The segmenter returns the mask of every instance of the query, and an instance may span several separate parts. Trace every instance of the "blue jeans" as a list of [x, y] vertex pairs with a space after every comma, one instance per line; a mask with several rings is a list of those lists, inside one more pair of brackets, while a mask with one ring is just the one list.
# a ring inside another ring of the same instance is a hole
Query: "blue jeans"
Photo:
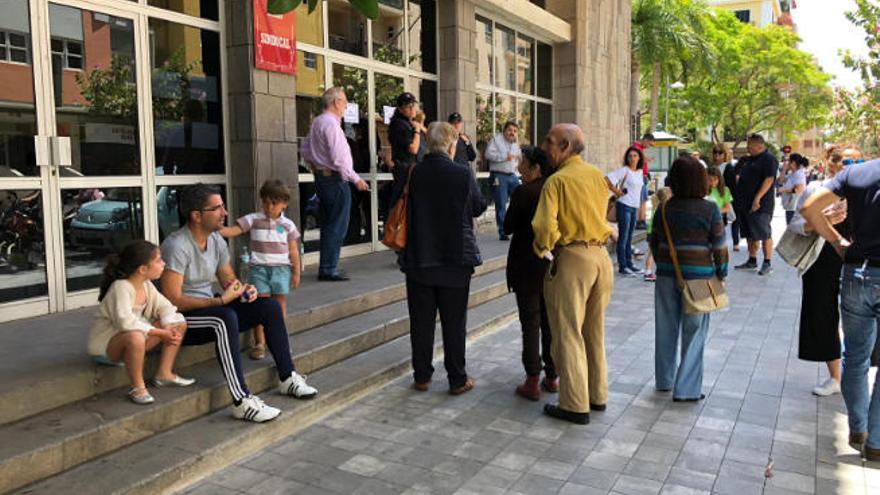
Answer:
[[509, 198], [512, 193], [520, 184], [519, 178], [514, 174], [509, 175], [495, 172], [491, 172], [489, 177], [495, 208], [495, 214], [498, 231], [500, 236], [504, 234], [503, 225]]
[[[673, 397], [681, 399], [698, 399], [701, 395], [703, 372], [703, 354], [710, 321], [710, 314], [690, 315], [686, 314], [683, 309], [681, 290], [675, 277], [657, 276], [655, 287], [655, 385], [658, 390], [673, 390]], [[679, 334], [681, 338], [681, 351], [680, 364], [677, 364]]]
[[618, 270], [621, 271], [625, 268], [635, 268], [632, 262], [632, 248], [631, 244], [636, 224], [638, 209], [626, 205], [618, 201], [616, 204], [616, 210], [618, 229], [617, 256]]
[[870, 367], [870, 357], [875, 345], [878, 333], [878, 321], [880, 321], [880, 268], [862, 267], [858, 265], [847, 264], [843, 267], [841, 279], [841, 316], [844, 335], [843, 368], [841, 383], [843, 397], [847, 408], [850, 432], [855, 433], [867, 432], [869, 436], [867, 446], [873, 449], [880, 449], [880, 380], [875, 381], [873, 392], [869, 392], [867, 375]]
[[321, 223], [320, 232], [320, 250], [319, 275], [330, 276], [337, 274], [337, 268], [341, 248], [348, 229], [352, 199], [349, 185], [338, 176], [327, 176], [315, 175], [316, 192], [319, 200], [319, 207]]

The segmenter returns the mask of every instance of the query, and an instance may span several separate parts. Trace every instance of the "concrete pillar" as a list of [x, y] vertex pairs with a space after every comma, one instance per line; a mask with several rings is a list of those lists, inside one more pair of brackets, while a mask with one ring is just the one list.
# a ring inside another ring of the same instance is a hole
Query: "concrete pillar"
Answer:
[[555, 56], [554, 71], [554, 122], [574, 122], [582, 128], [586, 135], [586, 159], [601, 169], [609, 170], [617, 167], [629, 142], [628, 107], [629, 84], [631, 0], [546, 0], [547, 10], [570, 23], [572, 30], [572, 42], [554, 45]]
[[476, 126], [475, 118], [476, 80], [476, 57], [475, 42], [476, 32], [475, 9], [473, 0], [443, 0], [438, 2], [439, 51], [438, 70], [440, 76], [438, 118], [443, 121], [451, 113], [457, 111], [462, 115], [465, 125], [465, 133], [471, 136], [475, 136]]
[[285, 214], [299, 225], [295, 95], [295, 76], [255, 69], [254, 60], [254, 39], [251, 0], [226, 0], [227, 87], [229, 130], [229, 159], [230, 175], [229, 194], [233, 200], [235, 211], [230, 214], [236, 216], [259, 209], [258, 189], [267, 178], [281, 178], [291, 189], [290, 206]]

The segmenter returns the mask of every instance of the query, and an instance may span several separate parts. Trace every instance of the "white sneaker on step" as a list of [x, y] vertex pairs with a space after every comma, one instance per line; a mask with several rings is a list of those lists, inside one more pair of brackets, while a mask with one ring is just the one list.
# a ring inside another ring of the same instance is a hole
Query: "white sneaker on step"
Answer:
[[815, 395], [823, 397], [828, 396], [839, 393], [841, 391], [839, 382], [838, 382], [832, 378], [828, 378], [827, 380], [820, 385], [815, 387], [812, 392]]
[[288, 378], [279, 384], [279, 393], [286, 395], [290, 395], [300, 399], [309, 399], [315, 397], [318, 393], [317, 389], [308, 385], [305, 380], [304, 376], [300, 375], [294, 371]]
[[280, 415], [281, 410], [265, 404], [259, 397], [251, 395], [242, 399], [240, 405], [232, 405], [232, 413], [235, 418], [260, 423], [271, 420]]

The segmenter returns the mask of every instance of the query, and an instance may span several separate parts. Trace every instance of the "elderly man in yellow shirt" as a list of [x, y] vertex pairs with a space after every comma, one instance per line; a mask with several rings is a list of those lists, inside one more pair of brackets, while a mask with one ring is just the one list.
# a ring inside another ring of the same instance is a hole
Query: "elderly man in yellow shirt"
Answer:
[[542, 146], [556, 172], [548, 178], [542, 190], [539, 205], [532, 224], [535, 235], [534, 249], [538, 256], [550, 259], [552, 263], [544, 282], [544, 292], [552, 336], [551, 353], [560, 378], [559, 404], [545, 404], [544, 412], [550, 416], [579, 424], [589, 424], [589, 412], [605, 410], [608, 395], [607, 366], [604, 344], [604, 312], [610, 300], [614, 282], [613, 267], [605, 245], [612, 231], [605, 218], [609, 192], [604, 176], [596, 167], [585, 162], [580, 155], [584, 149], [584, 134], [575, 124], [558, 124], [551, 129]]

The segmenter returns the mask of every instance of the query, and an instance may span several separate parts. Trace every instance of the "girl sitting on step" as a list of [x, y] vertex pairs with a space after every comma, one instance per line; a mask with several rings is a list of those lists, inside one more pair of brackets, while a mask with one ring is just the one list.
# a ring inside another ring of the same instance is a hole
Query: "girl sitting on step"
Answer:
[[100, 285], [98, 315], [89, 335], [88, 352], [97, 363], [120, 366], [124, 362], [131, 384], [128, 396], [132, 402], [142, 405], [151, 403], [155, 400], [147, 391], [143, 375], [145, 353], [163, 343], [157, 371], [152, 381], [154, 386], [188, 386], [196, 383], [194, 379], [183, 378], [173, 374], [172, 367], [180, 346], [186, 327], [185, 319], [169, 301], [157, 290], [152, 281], [161, 277], [165, 266], [159, 247], [145, 240], [135, 240], [126, 245], [119, 255], [112, 255], [108, 258]]

